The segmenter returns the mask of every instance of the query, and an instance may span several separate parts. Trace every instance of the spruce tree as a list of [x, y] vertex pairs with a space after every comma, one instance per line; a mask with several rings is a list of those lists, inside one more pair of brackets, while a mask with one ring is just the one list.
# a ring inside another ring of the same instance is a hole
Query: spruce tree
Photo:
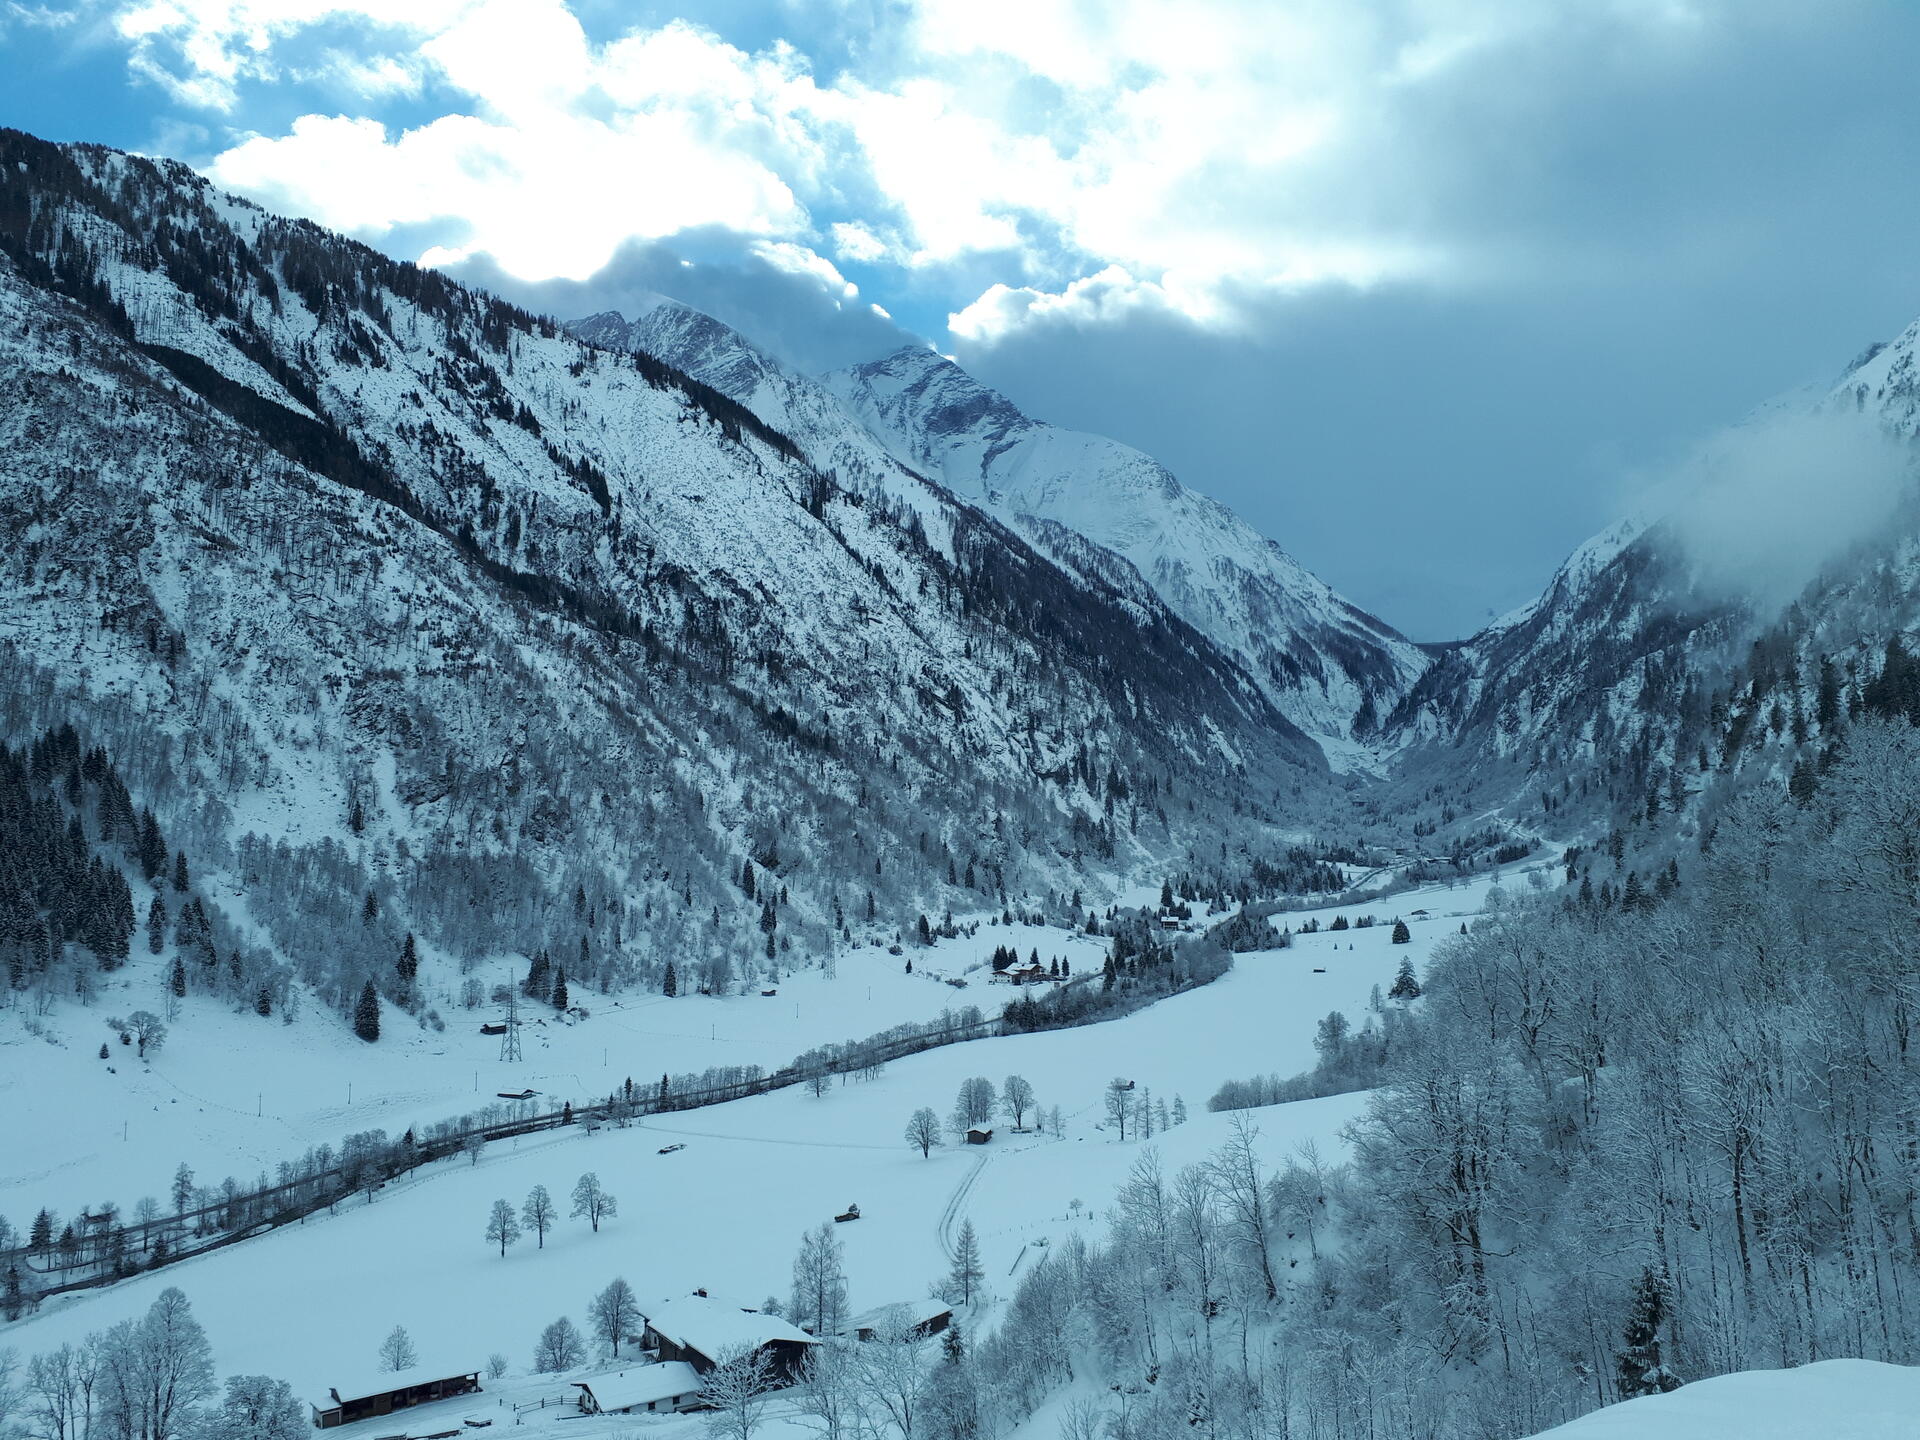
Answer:
[[952, 1264], [948, 1280], [948, 1294], [955, 1304], [968, 1305], [978, 1298], [985, 1276], [975, 1231], [970, 1219], [962, 1223], [955, 1240]]
[[418, 956], [415, 938], [412, 932], [408, 932], [405, 937], [401, 953], [396, 965], [397, 974], [403, 994], [411, 994], [418, 971]]
[[370, 979], [364, 985], [355, 1010], [353, 1025], [354, 1033], [365, 1042], [374, 1043], [380, 1039], [380, 1019], [379, 996]]
[[564, 1013], [569, 1008], [569, 996], [564, 967], [557, 969], [552, 995], [553, 1008], [558, 1012]]
[[663, 983], [663, 994], [667, 997], [675, 997], [678, 993], [678, 979], [676, 967], [670, 959], [666, 965]]
[[1415, 975], [1413, 966], [1410, 958], [1403, 958], [1395, 980], [1388, 993], [1388, 999], [1405, 1002], [1418, 998], [1423, 991]]
[[1410, 943], [1411, 936], [1409, 927], [1403, 919], [1396, 918], [1390, 938], [1392, 944], [1405, 944]]
[[1666, 1316], [1666, 1287], [1651, 1267], [1645, 1267], [1635, 1284], [1626, 1325], [1623, 1332], [1624, 1345], [1617, 1358], [1619, 1372], [1618, 1391], [1622, 1399], [1668, 1392], [1680, 1387], [1681, 1381], [1662, 1363], [1660, 1335]]

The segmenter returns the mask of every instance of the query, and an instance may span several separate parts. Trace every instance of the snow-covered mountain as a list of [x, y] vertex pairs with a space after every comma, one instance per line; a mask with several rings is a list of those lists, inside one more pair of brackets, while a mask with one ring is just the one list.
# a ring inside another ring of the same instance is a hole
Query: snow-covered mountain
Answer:
[[11, 734], [69, 721], [112, 750], [135, 792], [212, 867], [262, 878], [245, 932], [302, 955], [336, 1000], [363, 974], [357, 899], [377, 885], [428, 943], [466, 956], [547, 946], [577, 957], [576, 981], [611, 985], [665, 962], [774, 969], [864, 925], [877, 934], [931, 913], [1145, 869], [1228, 823], [1244, 834], [1276, 800], [1296, 819], [1323, 781], [1321, 757], [1246, 675], [1150, 593], [1067, 572], [992, 517], [901, 475], [882, 493], [840, 483], [786, 434], [666, 363], [591, 347], [510, 305], [215, 191], [182, 166], [4, 132], [0, 136], [0, 518], [10, 542], [0, 576], [1, 693]]
[[825, 383], [898, 457], [1038, 538], [1057, 525], [1126, 558], [1176, 611], [1244, 663], [1283, 710], [1338, 755], [1342, 741], [1371, 738], [1374, 716], [1389, 709], [1428, 664], [1424, 651], [1344, 599], [1220, 503], [1189, 489], [1150, 456], [1110, 439], [1043, 424], [929, 349], [906, 347], [880, 360], [829, 374]]
[[[1914, 480], [1920, 414], [1920, 323], [1889, 345], [1869, 347], [1835, 383], [1764, 405], [1708, 451], [1660, 512], [1617, 522], [1576, 549], [1538, 597], [1443, 654], [1386, 719], [1387, 737], [1406, 746], [1400, 763], [1417, 782], [1445, 770], [1513, 792], [1598, 771], [1614, 802], [1679, 805], [1705, 774], [1759, 757], [1786, 770], [1801, 747], [1830, 730], [1833, 704], [1857, 706], [1889, 638], [1920, 628], [1920, 487]], [[1753, 487], [1746, 471], [1767, 474]]]
[[1343, 599], [1223, 506], [1189, 490], [1150, 457], [1117, 442], [1039, 423], [932, 351], [915, 347], [814, 381], [783, 365], [727, 326], [678, 302], [662, 299], [629, 318], [609, 311], [569, 326], [595, 344], [656, 354], [747, 406], [846, 483], [885, 490], [929, 476], [961, 499], [999, 518], [1062, 565], [1105, 584], [1145, 587], [1244, 666], [1281, 710], [1321, 743], [1336, 766], [1357, 761], [1377, 715], [1389, 709], [1429, 662], [1422, 651]]

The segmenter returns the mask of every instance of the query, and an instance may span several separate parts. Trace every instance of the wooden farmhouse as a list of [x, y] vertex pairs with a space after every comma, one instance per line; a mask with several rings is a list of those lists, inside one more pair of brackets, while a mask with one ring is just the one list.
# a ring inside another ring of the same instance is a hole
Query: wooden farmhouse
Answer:
[[330, 1388], [324, 1400], [310, 1402], [316, 1428], [332, 1428], [423, 1404], [480, 1392], [480, 1368], [416, 1365], [404, 1371], [348, 1378], [341, 1384]]
[[1050, 974], [1046, 966], [1030, 962], [994, 971], [989, 978], [993, 981], [1021, 985], [1036, 983], [1060, 978]]
[[861, 1313], [848, 1322], [839, 1332], [841, 1336], [866, 1341], [893, 1334], [905, 1334], [924, 1339], [946, 1330], [952, 1322], [952, 1309], [939, 1300], [925, 1299], [882, 1306]]
[[691, 1365], [680, 1360], [661, 1363], [638, 1365], [583, 1381], [571, 1382], [580, 1390], [579, 1409], [584, 1414], [648, 1413], [672, 1413], [690, 1408], [698, 1399], [704, 1383]]
[[792, 1384], [798, 1377], [809, 1348], [821, 1342], [782, 1318], [698, 1294], [665, 1301], [644, 1311], [643, 1347], [655, 1351], [662, 1362], [683, 1361], [703, 1376], [733, 1355], [750, 1349], [766, 1352], [777, 1385]]

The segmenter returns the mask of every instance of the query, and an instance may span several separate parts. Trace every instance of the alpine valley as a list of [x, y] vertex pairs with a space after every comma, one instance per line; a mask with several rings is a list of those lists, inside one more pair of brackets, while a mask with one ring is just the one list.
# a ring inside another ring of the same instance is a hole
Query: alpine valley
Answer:
[[[1749, 416], [1686, 481], [1578, 549], [1533, 602], [1466, 639], [1414, 644], [1145, 453], [1034, 419], [929, 347], [811, 376], [677, 299], [583, 317], [546, 317], [216, 189], [179, 164], [0, 130], [0, 1362], [0, 1440], [198, 1440], [172, 1421], [83, 1417], [44, 1357], [133, 1356], [191, 1297], [223, 1370], [253, 1388], [196, 1400], [219, 1440], [288, 1440], [254, 1423], [291, 1380], [363, 1440], [508, 1423], [853, 1440], [1515, 1436], [1622, 1415], [1728, 1437], [1774, 1401], [1824, 1414], [1838, 1388], [1901, 1403], [1920, 1341], [1920, 963], [1920, 661], [1906, 647], [1920, 624], [1920, 323], [1822, 386]], [[1722, 480], [1777, 461], [1810, 453], [1790, 489], [1869, 474], [1847, 524], [1797, 546], [1790, 584], [1751, 585]], [[357, 1419], [338, 1378], [383, 1369], [473, 1381], [405, 1417]], [[612, 1414], [630, 1338], [687, 1385], [710, 1419]], [[576, 1311], [603, 1328], [603, 1357], [547, 1321]], [[793, 1384], [741, 1398], [786, 1345]], [[698, 1350], [705, 1306], [746, 1349]], [[544, 1209], [545, 1178], [574, 1188], [570, 1228]], [[296, 1296], [309, 1324], [259, 1324]]]

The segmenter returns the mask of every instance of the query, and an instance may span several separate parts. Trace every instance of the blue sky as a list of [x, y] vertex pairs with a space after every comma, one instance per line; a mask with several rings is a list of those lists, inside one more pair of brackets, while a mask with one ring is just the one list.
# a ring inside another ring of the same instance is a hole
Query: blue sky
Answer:
[[1453, 638], [1534, 593], [1564, 553], [1636, 501], [1660, 498], [1689, 449], [1775, 392], [1823, 378], [1920, 315], [1919, 7], [1892, 0], [1102, 0], [831, 0], [671, 6], [575, 0], [88, 0], [88, 4], [0, 4], [0, 124], [180, 157], [229, 187], [552, 308], [612, 306], [654, 287], [711, 310], [802, 366], [824, 369], [923, 336], [1042, 418], [1109, 433], [1154, 452], [1188, 483], [1226, 501], [1355, 600], [1419, 639]]

